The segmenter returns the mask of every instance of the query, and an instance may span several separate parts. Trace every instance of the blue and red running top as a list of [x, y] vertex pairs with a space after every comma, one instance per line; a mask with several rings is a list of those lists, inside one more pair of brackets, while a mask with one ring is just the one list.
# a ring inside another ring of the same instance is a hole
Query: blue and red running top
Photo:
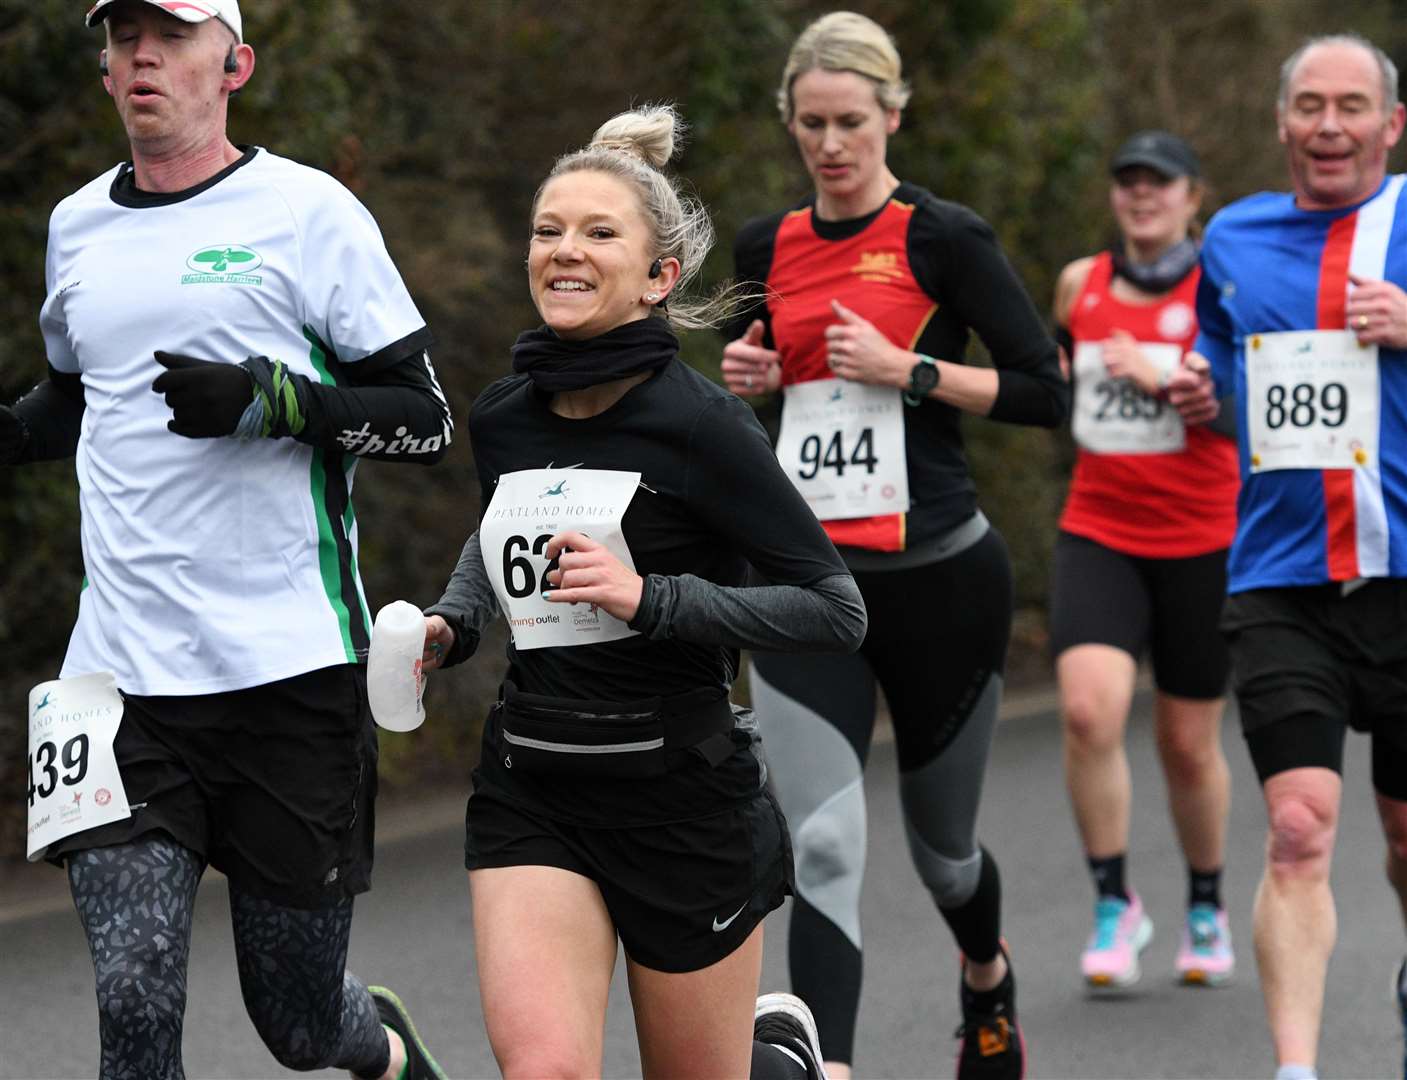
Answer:
[[1383, 347], [1379, 352], [1379, 458], [1353, 468], [1250, 471], [1248, 410], [1265, 407], [1247, 398], [1246, 343], [1254, 334], [1284, 331], [1347, 329], [1345, 312], [1351, 275], [1407, 286], [1407, 215], [1402, 208], [1407, 176], [1389, 176], [1371, 198], [1346, 208], [1323, 211], [1299, 210], [1289, 193], [1262, 193], [1238, 201], [1221, 210], [1208, 225], [1202, 249], [1202, 276], [1196, 300], [1200, 332], [1195, 349], [1209, 359], [1219, 394], [1236, 393], [1242, 485], [1238, 505], [1238, 523], [1228, 567], [1230, 593], [1260, 588], [1313, 585], [1361, 577], [1407, 577], [1407, 351]]

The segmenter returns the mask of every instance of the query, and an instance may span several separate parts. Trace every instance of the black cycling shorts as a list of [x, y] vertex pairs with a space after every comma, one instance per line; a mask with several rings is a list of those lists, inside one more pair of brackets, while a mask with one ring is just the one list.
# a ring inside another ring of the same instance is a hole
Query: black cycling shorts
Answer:
[[69, 836], [49, 849], [48, 859], [61, 864], [65, 853], [123, 843], [152, 832], [164, 832], [222, 872], [239, 888], [284, 906], [307, 909], [328, 907], [369, 888], [372, 862], [377, 763], [376, 734], [367, 701], [364, 665], [337, 665], [253, 688], [195, 696], [124, 696], [124, 713], [113, 746], [133, 816]]
[[1196, 700], [1212, 700], [1225, 695], [1230, 661], [1218, 624], [1226, 592], [1226, 549], [1191, 557], [1156, 559], [1127, 555], [1090, 539], [1061, 531], [1055, 543], [1050, 618], [1053, 656], [1081, 644], [1102, 644], [1117, 648], [1140, 660], [1146, 649], [1151, 655], [1155, 685], [1166, 694]]
[[468, 870], [534, 865], [556, 867], [582, 875], [597, 883], [627, 956], [634, 962], [661, 972], [680, 973], [703, 969], [721, 960], [745, 942], [757, 925], [793, 891], [792, 851], [785, 820], [772, 795], [763, 788], [750, 800], [711, 815], [677, 822], [621, 827], [584, 826], [545, 817], [476, 777], [476, 787], [467, 805], [465, 861]]
[[1222, 624], [1232, 652], [1234, 684], [1245, 737], [1260, 781], [1296, 767], [1326, 767], [1342, 775], [1344, 734], [1349, 727], [1372, 735], [1372, 780], [1376, 791], [1392, 799], [1407, 800], [1407, 579], [1375, 579], [1344, 596], [1340, 585], [1255, 590], [1234, 595], [1227, 602]]

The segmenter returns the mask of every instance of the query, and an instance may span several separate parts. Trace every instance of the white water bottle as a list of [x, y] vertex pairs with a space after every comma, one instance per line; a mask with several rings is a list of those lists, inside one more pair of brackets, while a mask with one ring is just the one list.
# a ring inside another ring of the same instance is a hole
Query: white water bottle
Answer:
[[425, 715], [422, 700], [425, 678], [421, 667], [426, 633], [425, 617], [419, 608], [405, 601], [397, 600], [383, 607], [375, 617], [367, 669], [367, 688], [370, 707], [376, 723], [385, 729], [401, 732], [413, 730], [423, 722]]

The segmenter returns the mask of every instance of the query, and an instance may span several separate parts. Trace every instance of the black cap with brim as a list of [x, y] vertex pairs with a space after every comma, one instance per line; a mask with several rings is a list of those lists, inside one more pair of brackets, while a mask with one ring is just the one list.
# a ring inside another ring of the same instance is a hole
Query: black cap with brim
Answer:
[[1131, 137], [1119, 148], [1110, 163], [1110, 174], [1116, 174], [1125, 169], [1138, 166], [1147, 167], [1170, 179], [1182, 176], [1200, 177], [1200, 164], [1194, 151], [1183, 139], [1169, 132], [1152, 130], [1138, 133]]

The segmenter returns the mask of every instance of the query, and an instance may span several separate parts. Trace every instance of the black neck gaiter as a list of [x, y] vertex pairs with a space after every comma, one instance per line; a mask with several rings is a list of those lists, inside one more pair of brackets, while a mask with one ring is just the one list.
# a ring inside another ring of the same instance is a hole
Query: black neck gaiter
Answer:
[[548, 393], [575, 390], [613, 381], [644, 372], [654, 372], [666, 366], [678, 354], [679, 340], [665, 319], [652, 316], [622, 324], [594, 338], [566, 341], [545, 325], [522, 333], [512, 348], [514, 372], [528, 374], [536, 387]]

